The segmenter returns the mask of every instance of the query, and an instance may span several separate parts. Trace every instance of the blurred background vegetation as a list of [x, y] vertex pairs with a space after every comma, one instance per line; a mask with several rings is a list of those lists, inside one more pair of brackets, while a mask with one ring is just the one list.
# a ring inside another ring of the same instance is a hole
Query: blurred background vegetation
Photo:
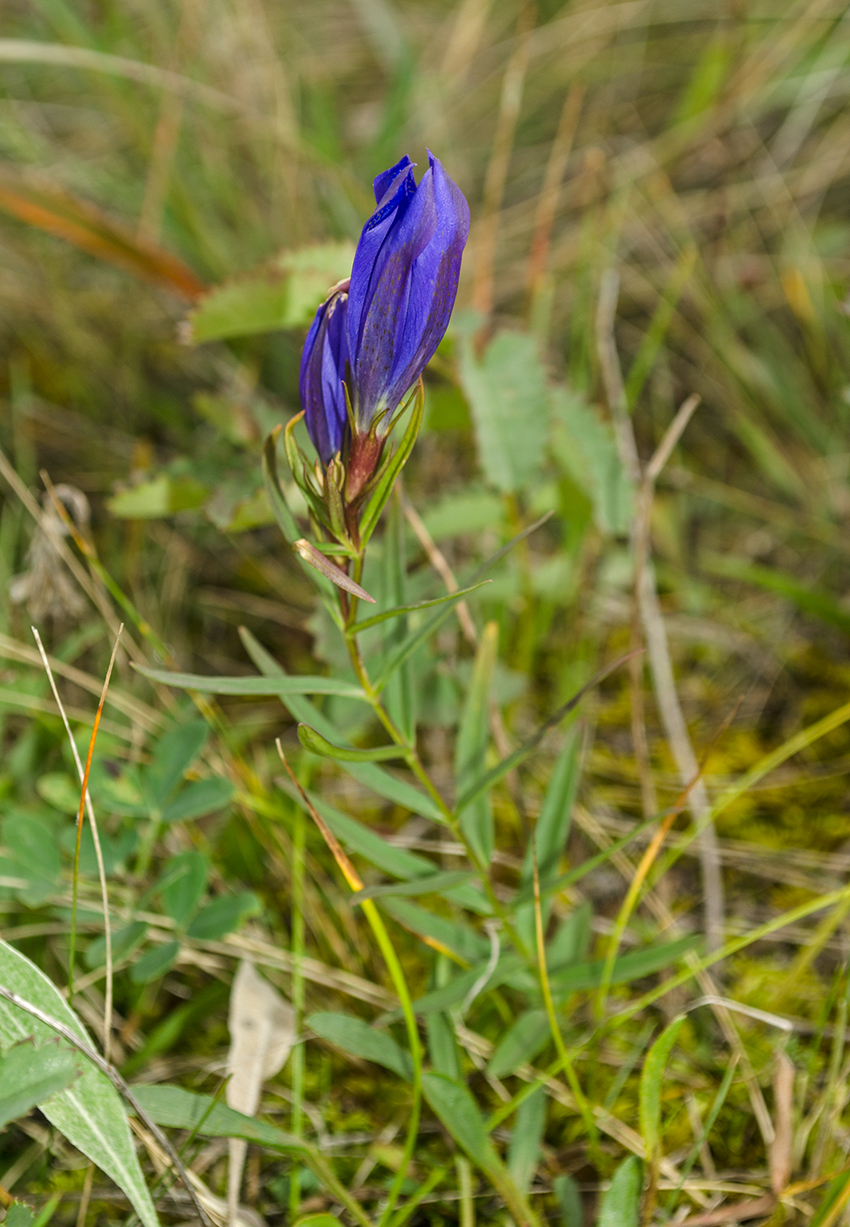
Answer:
[[[203, 710], [213, 732], [185, 749], [186, 798], [167, 822], [149, 812], [143, 778], [190, 701], [133, 673], [131, 659], [205, 673], [250, 672], [241, 626], [291, 671], [322, 672], [338, 652], [264, 501], [259, 464], [263, 436], [298, 410], [297, 371], [307, 315], [274, 296], [306, 268], [322, 288], [342, 274], [369, 208], [371, 178], [407, 151], [422, 165], [431, 147], [468, 196], [474, 218], [454, 324], [427, 377], [426, 426], [405, 473], [405, 492], [426, 530], [407, 534], [413, 592], [440, 593], [429, 539], [460, 577], [534, 519], [553, 513], [469, 604], [475, 627], [499, 624], [496, 733], [508, 749], [634, 639], [632, 489], [616, 424], [628, 423], [646, 464], [688, 395], [702, 400], [656, 482], [650, 548], [681, 706], [711, 799], [774, 747], [848, 700], [850, 444], [848, 7], [839, 1], [528, 0], [6, 0], [0, 32], [0, 497], [0, 853], [2, 931], [61, 984], [67, 975], [74, 769], [29, 627], [39, 626], [84, 748], [117, 622], [127, 623], [96, 760], [113, 903], [125, 925], [116, 981], [115, 1059], [136, 1077], [210, 1088], [222, 1074], [233, 961], [250, 948], [287, 994], [299, 924], [319, 971], [308, 976], [306, 1009], [385, 1005], [384, 975], [317, 836], [309, 834], [305, 901], [291, 909], [293, 804], [280, 793], [274, 737], [296, 747], [290, 718], [277, 701], [224, 700]], [[727, 807], [717, 821], [727, 935], [737, 935], [843, 884], [850, 864], [849, 736], [842, 725]], [[794, 1177], [815, 1180], [846, 1165], [846, 926], [836, 912], [782, 930], [723, 964], [728, 997], [794, 1019]], [[648, 672], [638, 668], [645, 747], [635, 746], [635, 673], [624, 667], [582, 707], [583, 775], [565, 864], [605, 848], [682, 788]], [[390, 1077], [312, 1040], [302, 1049], [309, 1124], [361, 1187], [387, 1187], [404, 1097]], [[769, 1187], [764, 1131], [745, 1079], [734, 1083], [698, 1164], [703, 1208]], [[473, 656], [459, 626], [448, 622], [417, 664], [423, 747], [436, 779], [446, 771]], [[63, 1192], [55, 1220], [74, 1222], [84, 1186], [83, 1164], [32, 1119], [0, 1134], [0, 1184], [24, 1193]], [[608, 1167], [588, 1164], [579, 1121], [565, 1109], [550, 1122], [531, 1173], [551, 1215], [573, 1213], [550, 1194], [556, 1178], [571, 1172], [591, 1209], [625, 1142], [606, 1141]], [[692, 1024], [668, 1147], [685, 1162], [730, 1058], [709, 1022]], [[596, 1053], [593, 1096], [627, 1122], [635, 1115], [635, 1073], [656, 1013]], [[313, 759], [323, 794], [400, 844], [440, 851], [429, 823], [407, 818]], [[591, 903], [593, 944], [609, 934], [638, 853], [590, 873], [563, 906]], [[702, 875], [691, 849], [654, 888], [684, 933], [701, 932]], [[282, 1221], [293, 1207], [288, 1164], [253, 1156], [247, 1198], [268, 1221]], [[82, 914], [88, 969], [77, 1007], [95, 1030], [103, 1007], [97, 909]], [[205, 874], [190, 908], [155, 890], [166, 865], [200, 852]], [[776, 1032], [746, 1016], [737, 1020], [756, 1082], [770, 1088]], [[508, 795], [495, 806], [505, 880], [520, 864], [526, 834]], [[81, 535], [61, 564], [33, 513], [63, 532], [40, 472], [46, 471]], [[523, 782], [534, 806], [564, 741], [553, 733]], [[820, 1195], [800, 1188], [770, 1222], [809, 1222]], [[632, 916], [626, 945], [664, 936], [657, 909]], [[428, 987], [417, 939], [397, 930], [414, 983]], [[221, 1193], [226, 1159], [209, 1147], [197, 1169]], [[292, 1079], [284, 1072], [263, 1108], [288, 1118]], [[442, 1223], [459, 1213], [451, 1189], [418, 1212]], [[94, 908], [97, 875], [84, 844], [84, 892]], [[491, 1006], [478, 1027], [495, 1042], [505, 1023]], [[355, 711], [335, 700], [338, 721], [368, 736]], [[91, 1216], [119, 1213], [96, 1186]], [[325, 1204], [302, 1172], [302, 1206]], [[478, 1215], [502, 1214], [482, 1188]], [[505, 416], [487, 417], [493, 387]], [[639, 989], [617, 986], [621, 1006]]]

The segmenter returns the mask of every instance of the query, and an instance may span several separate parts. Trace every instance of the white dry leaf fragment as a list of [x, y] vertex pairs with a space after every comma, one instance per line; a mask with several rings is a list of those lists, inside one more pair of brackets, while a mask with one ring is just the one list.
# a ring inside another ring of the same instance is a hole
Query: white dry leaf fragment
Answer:
[[[285, 1063], [295, 1039], [294, 1014], [291, 1006], [271, 984], [260, 976], [251, 962], [243, 959], [239, 965], [231, 990], [229, 1020], [231, 1041], [227, 1065], [228, 1079], [226, 1097], [229, 1106], [249, 1116], [254, 1116], [259, 1105], [263, 1082], [278, 1073]], [[236, 1227], [239, 1195], [247, 1145], [243, 1139], [231, 1139], [229, 1143], [228, 1201], [228, 1220], [232, 1227]]]

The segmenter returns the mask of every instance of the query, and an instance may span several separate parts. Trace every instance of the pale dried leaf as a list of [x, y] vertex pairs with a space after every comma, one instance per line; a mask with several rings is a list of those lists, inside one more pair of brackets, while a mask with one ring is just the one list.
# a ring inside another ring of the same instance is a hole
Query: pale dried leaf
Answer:
[[[252, 1117], [258, 1109], [263, 1082], [277, 1073], [283, 1067], [294, 1041], [294, 1013], [290, 1005], [272, 985], [258, 974], [252, 963], [243, 959], [239, 965], [231, 991], [229, 1018], [231, 1041], [227, 1065], [228, 1079], [226, 1097], [229, 1106]], [[247, 1146], [243, 1140], [231, 1139], [229, 1149], [228, 1204], [228, 1218], [231, 1225], [236, 1223], [239, 1191]]]

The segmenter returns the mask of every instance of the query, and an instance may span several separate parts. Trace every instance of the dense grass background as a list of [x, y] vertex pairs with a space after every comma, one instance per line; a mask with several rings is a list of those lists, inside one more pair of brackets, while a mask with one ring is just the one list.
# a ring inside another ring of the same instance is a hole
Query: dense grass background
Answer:
[[[6, 1], [0, 33], [0, 440], [5, 458], [0, 519], [0, 911], [3, 934], [62, 986], [68, 978], [74, 767], [29, 628], [39, 626], [84, 749], [118, 620], [127, 624], [99, 740], [99, 812], [107, 836], [113, 926], [141, 925], [116, 965], [113, 1059], [135, 1079], [216, 1092], [226, 1067], [228, 994], [237, 960], [247, 952], [299, 1009], [297, 1054], [267, 1089], [262, 1112], [317, 1139], [371, 1214], [399, 1163], [409, 1092], [396, 1076], [315, 1038], [303, 1019], [317, 1011], [348, 1010], [371, 1022], [393, 1001], [383, 964], [321, 838], [283, 790], [276, 736], [325, 800], [449, 870], [459, 863], [439, 828], [377, 798], [338, 769], [300, 752], [290, 717], [276, 700], [201, 703], [213, 731], [189, 777], [225, 780], [215, 813], [161, 828], [129, 789], [173, 721], [199, 718], [185, 694], [141, 679], [130, 658], [203, 673], [250, 673], [242, 626], [293, 673], [340, 668], [339, 649], [259, 496], [262, 437], [296, 410], [301, 327], [192, 346], [182, 325], [200, 292], [311, 244], [355, 239], [370, 208], [370, 179], [407, 151], [422, 164], [430, 146], [467, 194], [474, 217], [455, 325], [429, 374], [426, 424], [405, 474], [405, 494], [459, 577], [547, 510], [553, 517], [511, 554], [469, 606], [475, 631], [498, 624], [490, 762], [515, 746], [598, 669], [643, 639], [634, 599], [634, 545], [612, 421], [646, 465], [688, 395], [702, 397], [646, 503], [654, 572], [682, 710], [710, 804], [768, 754], [848, 701], [850, 419], [848, 7], [835, 1], [741, 3], [382, 0]], [[661, 1027], [687, 1008], [663, 1081], [660, 1191], [646, 1203], [646, 1222], [717, 1221], [747, 1198], [754, 1221], [825, 1226], [848, 1220], [847, 897], [818, 911], [818, 899], [845, 886], [850, 842], [848, 725], [839, 723], [741, 792], [716, 818], [717, 848], [695, 855], [688, 812], [674, 824], [646, 885], [620, 936], [626, 952], [702, 933], [705, 868], [722, 867], [724, 936], [745, 941], [705, 979], [659, 991], [686, 963], [622, 977], [603, 1002], [587, 985], [558, 999], [567, 1043], [651, 993], [657, 998], [584, 1044], [575, 1069], [608, 1126], [594, 1147], [561, 1079], [529, 1156], [518, 1158], [514, 1117], [493, 1133], [543, 1215], [576, 1227], [575, 1190], [594, 1223], [598, 1193], [630, 1150], [643, 1155], [637, 1090], [645, 1052]], [[611, 674], [582, 704], [579, 722], [550, 732], [518, 781], [495, 792], [498, 890], [510, 896], [553, 767], [572, 736], [583, 766], [561, 869], [575, 868], [678, 798], [683, 783], [652, 672], [642, 659]], [[122, 1198], [35, 1114], [0, 1133], [0, 1187], [51, 1209], [55, 1223], [126, 1218]], [[447, 620], [417, 664], [423, 756], [438, 783], [448, 780], [474, 653], [456, 620]], [[574, 962], [602, 960], [652, 828], [554, 898], [552, 926], [574, 920]], [[427, 1110], [407, 1194], [444, 1166], [416, 1221], [504, 1221], [504, 1206]], [[483, 994], [455, 1024], [456, 1063], [487, 1113], [522, 1085], [486, 1069], [514, 1014], [539, 1001], [516, 986]], [[206, 858], [208, 897], [233, 900], [230, 929], [181, 940], [176, 962], [155, 964], [176, 923], [159, 883], [167, 864], [193, 851]], [[520, 385], [508, 450], [540, 438], [514, 480], [498, 480], [468, 373], [492, 346]], [[249, 1156], [243, 1199], [271, 1223], [329, 1205], [310, 1174], [260, 1150]], [[97, 1033], [104, 1005], [96, 872], [83, 846], [79, 1013]], [[50, 551], [33, 518], [44, 472], [61, 485], [96, 562], [67, 541], [83, 584]], [[420, 941], [409, 913], [407, 928], [388, 920], [415, 997], [443, 981], [452, 964]], [[443, 591], [419, 537], [406, 529], [411, 591], [419, 598]], [[226, 1147], [214, 1141], [187, 1154], [213, 1193], [226, 1191]], [[464, 928], [475, 960], [489, 949], [481, 918], [434, 899], [432, 911]], [[354, 736], [373, 736], [349, 704], [324, 707]], [[168, 1222], [188, 1214], [177, 1187], [159, 1206]], [[305, 986], [291, 972], [301, 944], [309, 957]], [[694, 1007], [710, 991], [744, 1008]], [[306, 834], [306, 878], [292, 884]], [[385, 876], [358, 859], [367, 882]]]

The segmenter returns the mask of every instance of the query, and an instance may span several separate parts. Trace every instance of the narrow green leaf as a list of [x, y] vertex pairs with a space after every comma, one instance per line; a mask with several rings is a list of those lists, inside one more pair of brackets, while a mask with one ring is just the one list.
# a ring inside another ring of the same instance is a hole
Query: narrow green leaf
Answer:
[[518, 1016], [502, 1036], [492, 1054], [487, 1066], [487, 1072], [492, 1077], [503, 1078], [513, 1074], [521, 1065], [532, 1062], [552, 1038], [548, 1017], [545, 1010], [541, 1008], [524, 1011]]
[[561, 1227], [584, 1227], [585, 1220], [581, 1194], [574, 1178], [569, 1175], [563, 1175], [555, 1178], [553, 1182], [553, 1189], [558, 1205]]
[[[484, 773], [486, 752], [489, 741], [489, 699], [498, 648], [498, 624], [492, 621], [486, 627], [478, 645], [472, 676], [463, 710], [455, 748], [455, 772], [458, 792], [462, 797], [472, 783]], [[483, 792], [462, 812], [458, 806], [461, 826], [481, 864], [490, 864], [494, 843], [493, 816], [489, 798]]]
[[408, 1081], [412, 1080], [412, 1063], [409, 1056], [386, 1031], [378, 1031], [356, 1016], [340, 1013], [320, 1012], [310, 1016], [306, 1021], [309, 1027], [321, 1038], [353, 1056], [374, 1062], [390, 1070]]
[[136, 670], [150, 680], [178, 688], [220, 695], [251, 697], [325, 694], [354, 699], [366, 699], [361, 687], [353, 683], [322, 676], [244, 677], [225, 676], [219, 677], [172, 672], [135, 665]]
[[657, 1162], [661, 1141], [661, 1099], [665, 1069], [674, 1045], [685, 1021], [685, 1016], [676, 1019], [664, 1029], [648, 1051], [641, 1075], [639, 1091], [640, 1125], [647, 1155], [651, 1163]]
[[266, 1123], [247, 1116], [208, 1096], [195, 1094], [178, 1087], [165, 1085], [134, 1086], [134, 1096], [159, 1125], [189, 1130], [206, 1137], [236, 1137], [282, 1153], [295, 1156], [315, 1173], [320, 1182], [349, 1212], [362, 1227], [372, 1227], [370, 1221], [334, 1174], [330, 1166], [318, 1150], [302, 1139]]
[[[144, 922], [138, 921], [130, 924], [113, 933], [111, 942], [113, 963], [117, 964], [130, 956], [142, 943], [146, 937], [148, 925]], [[86, 966], [93, 969], [104, 965], [106, 953], [106, 942], [105, 935], [94, 940], [86, 950], [85, 959]]]
[[521, 1104], [517, 1111], [508, 1154], [507, 1168], [519, 1191], [527, 1195], [540, 1161], [542, 1141], [545, 1130], [547, 1110], [547, 1096], [541, 1086]]
[[[437, 613], [419, 624], [398, 646], [385, 664], [379, 676], [374, 683], [374, 689], [379, 693], [385, 688], [395, 673], [421, 645], [431, 637], [446, 618], [454, 606], [463, 598], [461, 590], [448, 596]], [[477, 588], [482, 585], [472, 585]]]
[[[437, 822], [444, 822], [444, 817], [434, 802], [417, 788], [373, 764], [343, 764], [344, 770], [375, 793], [413, 812]], [[308, 724], [326, 738], [338, 744], [346, 739], [309, 699], [301, 695], [279, 695], [295, 720]], [[253, 664], [268, 677], [286, 677], [285, 671], [244, 626], [240, 631], [240, 636]]]
[[[612, 983], [626, 983], [654, 973], [678, 961], [699, 946], [700, 938], [694, 935], [620, 956], [614, 964]], [[551, 990], [559, 996], [566, 996], [572, 993], [598, 987], [602, 980], [605, 960], [577, 964], [550, 975]]]
[[426, 877], [398, 883], [374, 885], [355, 892], [350, 899], [351, 905], [356, 905], [370, 898], [410, 897], [429, 894], [442, 893], [454, 886], [471, 881], [475, 875], [471, 871], [440, 871]]
[[[381, 595], [383, 605], [402, 607], [407, 601], [406, 528], [399, 490], [391, 499], [385, 528], [381, 564]], [[384, 693], [384, 703], [392, 720], [408, 744], [414, 744], [415, 733], [417, 689], [413, 673], [414, 660], [410, 656], [395, 672]], [[384, 658], [390, 656], [408, 635], [408, 618], [403, 616], [390, 623], [384, 623], [381, 635]]]
[[519, 1227], [538, 1227], [539, 1221], [530, 1206], [525, 1195], [517, 1187], [495, 1149], [486, 1130], [486, 1126], [474, 1098], [467, 1087], [440, 1074], [428, 1072], [422, 1078], [423, 1093], [429, 1105], [458, 1145], [490, 1181], [501, 1195]]
[[340, 1227], [340, 1220], [329, 1213], [323, 1212], [316, 1213], [304, 1216], [296, 1220], [294, 1227]]
[[80, 1073], [77, 1056], [73, 1050], [53, 1042], [37, 1047], [28, 1042], [16, 1045], [4, 1054], [0, 1052], [0, 1129], [10, 1122], [21, 1117], [56, 1093], [65, 1089]]
[[641, 1194], [643, 1178], [643, 1167], [641, 1161], [633, 1155], [626, 1158], [617, 1168], [609, 1188], [601, 1197], [597, 1227], [639, 1227]]
[[470, 784], [459, 798], [456, 807], [458, 813], [490, 789], [527, 758], [540, 743], [547, 732], [558, 725], [580, 702], [585, 695], [615, 670], [628, 660], [629, 655], [617, 660], [601, 670], [566, 703], [544, 722], [530, 738], [493, 768]]
[[407, 755], [404, 749], [395, 745], [388, 745], [367, 749], [352, 749], [335, 745], [307, 724], [301, 722], [298, 726], [298, 737], [303, 747], [316, 755], [346, 762], [377, 762], [403, 758]]
[[446, 594], [440, 597], [390, 609], [355, 624], [350, 633], [357, 634], [383, 622], [391, 619], [408, 615], [426, 609], [439, 606], [464, 598], [492, 581], [485, 580], [455, 592]]
[[362, 546], [367, 544], [378, 522], [398, 477], [416, 441], [422, 422], [424, 410], [424, 387], [420, 379], [415, 391], [409, 421], [401, 442], [389, 462], [377, 486], [366, 505], [361, 518], [359, 530]]
[[488, 951], [490, 943], [466, 923], [441, 916], [405, 899], [390, 898], [383, 901], [382, 908], [402, 925], [418, 935], [430, 938], [447, 947], [464, 960], [470, 962], [480, 960]]
[[[145, 1227], [158, 1227], [157, 1215], [141, 1171], [124, 1110], [117, 1092], [105, 1075], [83, 1058], [80, 1063], [82, 1072], [76, 1081], [41, 1105], [42, 1112], [69, 1141], [107, 1174], [125, 1193]], [[0, 941], [0, 983], [69, 1028], [91, 1047], [95, 1047], [77, 1018], [57, 989], [30, 960], [5, 942]], [[40, 1045], [56, 1037], [51, 1028], [8, 1002], [0, 999], [0, 1045], [9, 1046], [32, 1035]]]

